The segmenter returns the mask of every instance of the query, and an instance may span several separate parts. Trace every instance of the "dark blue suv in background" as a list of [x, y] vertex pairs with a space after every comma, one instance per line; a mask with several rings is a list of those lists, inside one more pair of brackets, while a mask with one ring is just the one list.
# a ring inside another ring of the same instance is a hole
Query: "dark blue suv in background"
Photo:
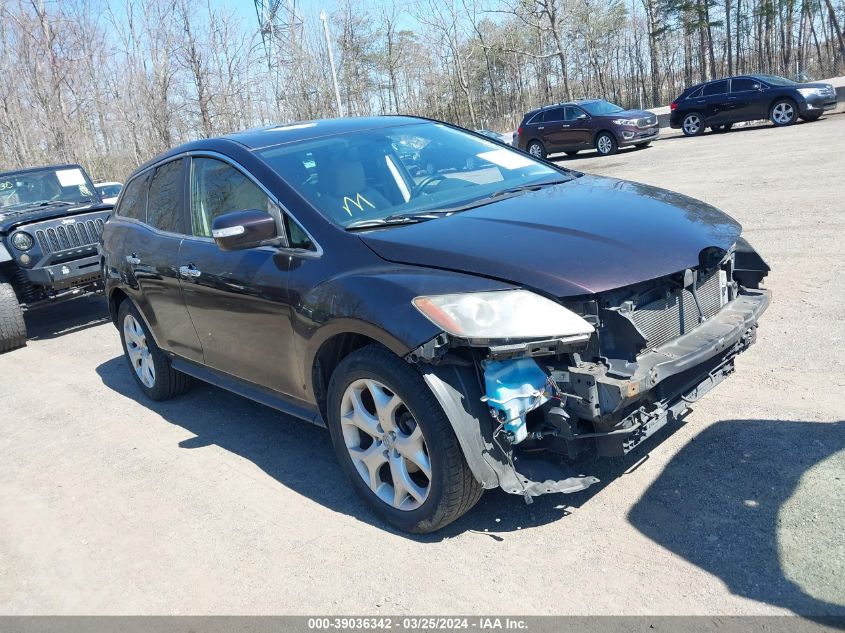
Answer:
[[816, 120], [826, 111], [834, 109], [837, 101], [835, 89], [830, 84], [816, 83], [799, 83], [774, 75], [755, 74], [716, 80], [687, 88], [671, 105], [670, 127], [681, 129], [686, 136], [698, 136], [709, 126], [715, 132], [728, 131], [736, 122], [770, 119], [775, 126], [784, 126], [792, 124], [799, 118], [808, 122]]

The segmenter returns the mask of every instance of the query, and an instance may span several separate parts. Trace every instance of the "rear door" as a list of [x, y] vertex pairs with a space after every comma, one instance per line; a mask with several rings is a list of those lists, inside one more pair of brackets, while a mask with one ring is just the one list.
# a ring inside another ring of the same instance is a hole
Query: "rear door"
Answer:
[[700, 104], [703, 100], [703, 109], [707, 125], [725, 123], [729, 119], [728, 80], [718, 80], [710, 83], [704, 86], [701, 95], [701, 99], [697, 100]]
[[569, 126], [564, 122], [565, 114], [565, 107], [554, 107], [545, 111], [543, 120], [542, 137], [548, 153], [559, 151], [568, 146], [569, 140]]
[[254, 209], [268, 210], [275, 216], [282, 233], [280, 209], [262, 187], [242, 168], [220, 157], [192, 156], [189, 181], [190, 236], [186, 237], [180, 252], [178, 266], [184, 300], [203, 348], [205, 365], [241, 379], [286, 394], [298, 393], [293, 349], [290, 309], [287, 286], [289, 257], [270, 246], [234, 251], [222, 251], [210, 236], [214, 217], [230, 212]]
[[159, 344], [168, 350], [195, 361], [202, 361], [202, 349], [183, 301], [177, 270], [179, 251], [185, 231], [183, 217], [186, 158], [177, 158], [140, 174], [128, 184], [116, 216], [127, 222], [122, 249], [130, 287], [134, 290], [133, 299], [141, 311]]

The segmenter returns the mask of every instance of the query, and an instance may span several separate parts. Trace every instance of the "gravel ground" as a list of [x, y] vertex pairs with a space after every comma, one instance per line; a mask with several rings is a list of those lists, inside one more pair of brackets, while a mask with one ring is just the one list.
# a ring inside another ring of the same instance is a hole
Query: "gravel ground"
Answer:
[[488, 492], [470, 514], [441, 533], [417, 539], [393, 532], [366, 513], [333, 460], [326, 432], [212, 387], [202, 385], [178, 400], [159, 404], [142, 400], [121, 358], [118, 336], [99, 299], [85, 300], [27, 318], [33, 337], [26, 348], [0, 357], [0, 614], [485, 613], [568, 614], [845, 614], [845, 354], [845, 297], [841, 273], [845, 115], [834, 115], [817, 122], [779, 130], [766, 126], [693, 139], [667, 138], [644, 150], [561, 161], [569, 167], [675, 189], [721, 207], [743, 223], [746, 236], [770, 262], [774, 303], [764, 317], [757, 344], [740, 357], [736, 374], [700, 402], [682, 427], [658, 435], [628, 459], [583, 465], [603, 483], [577, 495], [540, 497], [532, 506], [498, 491]]

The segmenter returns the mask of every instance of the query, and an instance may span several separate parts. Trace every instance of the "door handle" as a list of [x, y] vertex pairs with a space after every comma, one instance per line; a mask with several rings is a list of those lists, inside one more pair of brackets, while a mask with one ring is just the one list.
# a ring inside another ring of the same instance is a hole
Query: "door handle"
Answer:
[[545, 129], [544, 128], [544, 126], [540, 126], [536, 129], [541, 130]]
[[128, 264], [133, 265], [138, 265], [142, 262], [141, 261], [134, 253], [131, 254], [126, 256], [125, 259]]
[[704, 99], [700, 99], [696, 101], [699, 104], [703, 104], [707, 101]]
[[730, 96], [726, 99], [731, 100], [735, 100], [738, 98], [736, 97]]
[[570, 126], [569, 124], [565, 124], [560, 126], [563, 128], [569, 128]]
[[194, 265], [192, 264], [186, 266], [180, 266], [179, 271], [180, 275], [186, 278], [198, 278], [202, 274], [200, 270], [196, 269]]

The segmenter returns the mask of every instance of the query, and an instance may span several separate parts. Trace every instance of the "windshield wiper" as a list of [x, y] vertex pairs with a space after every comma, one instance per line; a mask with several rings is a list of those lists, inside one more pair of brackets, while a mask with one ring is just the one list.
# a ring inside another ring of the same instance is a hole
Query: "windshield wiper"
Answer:
[[526, 191], [535, 191], [545, 187], [569, 182], [573, 180], [573, 178], [569, 178], [565, 179], [562, 179], [537, 183], [533, 183], [515, 186], [492, 193], [489, 197], [494, 198]]
[[351, 230], [372, 228], [376, 227], [403, 224], [414, 223], [432, 218], [423, 217], [427, 214], [423, 213], [421, 214], [398, 214], [385, 217], [360, 220], [350, 223], [344, 227], [347, 231]]

